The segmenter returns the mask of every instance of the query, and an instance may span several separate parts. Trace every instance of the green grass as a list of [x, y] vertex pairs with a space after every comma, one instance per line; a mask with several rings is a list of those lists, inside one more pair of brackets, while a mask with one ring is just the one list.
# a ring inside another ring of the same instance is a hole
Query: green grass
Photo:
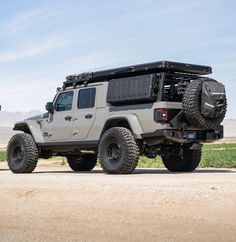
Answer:
[[[203, 167], [228, 168], [236, 168], [236, 143], [234, 144], [207, 144], [203, 146], [202, 161], [201, 159], [200, 167], [205, 168]], [[163, 167], [163, 165], [160, 157], [156, 157], [155, 159], [149, 159], [145, 157], [140, 157], [140, 161], [138, 167], [145, 168], [159, 168]], [[4, 151], [0, 151], [0, 161], [2, 161], [6, 160], [6, 152]], [[61, 157], [55, 157], [54, 159], [61, 161], [61, 165], [65, 164], [65, 159]]]
[[219, 167], [232, 168], [236, 168], [236, 144], [213, 144], [209, 145], [204, 145], [203, 150], [202, 158], [201, 162], [200, 167], [214, 167], [218, 168]]
[[163, 168], [164, 166], [160, 157], [158, 156], [154, 159], [150, 159], [144, 156], [142, 156], [142, 158], [141, 156], [138, 164], [138, 167], [143, 168]]
[[2, 161], [6, 160], [6, 151], [0, 151], [0, 161]]

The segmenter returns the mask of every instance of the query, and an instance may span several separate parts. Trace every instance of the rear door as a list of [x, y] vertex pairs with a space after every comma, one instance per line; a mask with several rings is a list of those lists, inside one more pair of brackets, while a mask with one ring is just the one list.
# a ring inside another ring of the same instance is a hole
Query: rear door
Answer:
[[77, 105], [76, 109], [74, 113], [73, 124], [73, 132], [72, 130], [73, 135], [73, 139], [77, 140], [81, 140], [86, 139], [93, 124], [95, 120], [96, 112], [96, 88], [94, 87], [89, 87], [87, 88], [79, 89], [77, 101]]

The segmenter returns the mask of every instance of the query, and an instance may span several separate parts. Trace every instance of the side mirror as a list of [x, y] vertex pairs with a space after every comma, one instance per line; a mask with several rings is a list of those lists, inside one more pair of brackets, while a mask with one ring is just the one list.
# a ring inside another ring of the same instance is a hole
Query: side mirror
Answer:
[[54, 112], [54, 106], [52, 102], [48, 102], [45, 106], [45, 108], [49, 113], [53, 114]]

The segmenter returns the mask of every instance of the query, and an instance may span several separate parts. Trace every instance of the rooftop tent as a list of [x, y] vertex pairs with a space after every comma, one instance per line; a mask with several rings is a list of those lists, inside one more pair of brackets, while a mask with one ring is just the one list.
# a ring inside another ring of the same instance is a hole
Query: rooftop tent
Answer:
[[149, 63], [130, 66], [123, 67], [111, 69], [99, 71], [86, 73], [82, 73], [77, 75], [71, 75], [66, 78], [66, 82], [64, 82], [64, 87], [66, 87], [80, 84], [87, 83], [103, 81], [108, 81], [112, 79], [116, 79], [119, 78], [136, 76], [149, 74], [165, 72], [170, 73], [181, 73], [192, 74], [203, 75], [212, 73], [212, 68], [208, 66], [197, 65], [193, 64], [182, 63], [166, 61], [155, 62]]

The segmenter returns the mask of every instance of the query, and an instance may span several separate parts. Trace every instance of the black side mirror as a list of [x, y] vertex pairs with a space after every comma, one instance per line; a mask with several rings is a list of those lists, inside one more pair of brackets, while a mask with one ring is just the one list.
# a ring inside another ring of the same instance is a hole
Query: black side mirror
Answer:
[[45, 108], [49, 113], [53, 114], [54, 112], [54, 106], [52, 102], [48, 102], [45, 106]]

